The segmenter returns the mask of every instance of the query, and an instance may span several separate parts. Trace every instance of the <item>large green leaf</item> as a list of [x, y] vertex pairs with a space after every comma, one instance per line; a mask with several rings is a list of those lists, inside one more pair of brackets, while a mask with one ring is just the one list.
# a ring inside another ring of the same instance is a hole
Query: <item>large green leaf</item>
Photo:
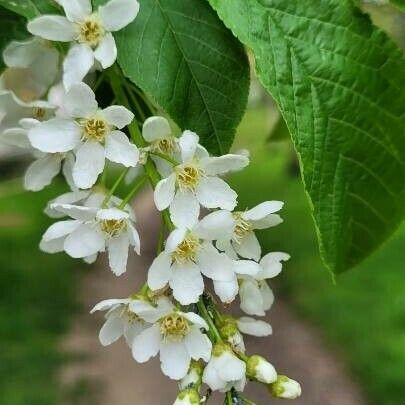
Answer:
[[390, 0], [391, 3], [397, 7], [402, 11], [405, 12], [405, 0]]
[[183, 129], [191, 129], [199, 134], [204, 145], [213, 153], [222, 153], [227, 152], [232, 143], [235, 130], [243, 114], [246, 105], [249, 85], [249, 70], [247, 58], [241, 45], [224, 26], [216, 14], [205, 0], [140, 0], [140, 13], [131, 25], [116, 34], [118, 50], [118, 61], [125, 75], [156, 101], [174, 120]]
[[253, 50], [256, 60], [258, 77], [276, 100], [288, 126], [301, 161], [305, 186], [310, 199], [325, 263], [333, 272], [341, 272], [351, 267], [370, 254], [395, 230], [403, 218], [405, 207], [405, 67], [403, 55], [384, 33], [373, 27], [368, 17], [355, 8], [351, 0], [209, 0], [225, 23], [241, 41]]
[[50, 13], [54, 13], [58, 10], [57, 6], [55, 2], [51, 0], [0, 0], [0, 5], [28, 19], [30, 19], [38, 15], [43, 14]]

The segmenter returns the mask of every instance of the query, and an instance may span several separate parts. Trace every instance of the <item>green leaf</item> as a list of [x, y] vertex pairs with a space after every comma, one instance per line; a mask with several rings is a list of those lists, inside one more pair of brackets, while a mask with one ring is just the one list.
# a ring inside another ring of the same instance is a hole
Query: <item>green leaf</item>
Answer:
[[322, 255], [328, 268], [334, 272], [342, 272], [365, 258], [393, 233], [404, 217], [405, 203], [405, 67], [403, 55], [386, 35], [373, 26], [368, 17], [355, 8], [351, 0], [209, 0], [225, 23], [241, 41], [253, 50], [256, 60], [258, 77], [276, 100], [288, 126], [301, 162], [305, 187], [311, 203], [318, 233]]
[[54, 1], [50, 0], [0, 0], [0, 6], [2, 6], [13, 12], [18, 14], [28, 19], [31, 19], [41, 14], [52, 13], [56, 13], [58, 10], [57, 5]]
[[391, 3], [402, 11], [405, 12], [405, 0], [390, 0]]
[[247, 100], [249, 81], [249, 68], [246, 55], [241, 45], [224, 26], [216, 14], [205, 0], [140, 0], [140, 13], [131, 25], [115, 34], [118, 50], [118, 61], [125, 75], [161, 106], [182, 129], [189, 129], [198, 133], [203, 144], [213, 153], [226, 153], [231, 146], [236, 128], [244, 112]]

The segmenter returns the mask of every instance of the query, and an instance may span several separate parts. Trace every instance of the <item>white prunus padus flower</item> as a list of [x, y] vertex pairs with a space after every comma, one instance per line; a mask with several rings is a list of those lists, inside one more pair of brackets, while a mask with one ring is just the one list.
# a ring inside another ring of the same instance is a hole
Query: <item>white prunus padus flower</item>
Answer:
[[64, 251], [73, 258], [82, 258], [90, 262], [95, 260], [98, 253], [107, 250], [111, 270], [118, 276], [126, 271], [129, 247], [133, 246], [136, 253], [140, 255], [140, 240], [139, 235], [133, 224], [135, 217], [128, 207], [123, 210], [116, 208], [99, 209], [94, 207], [89, 207], [66, 204], [54, 204], [50, 207], [64, 213], [73, 219], [58, 222], [50, 226], [43, 236], [39, 247], [45, 252], [52, 253]]
[[281, 223], [283, 219], [276, 213], [283, 208], [283, 202], [277, 201], [266, 201], [251, 209], [243, 212], [233, 212], [232, 215], [234, 219], [234, 231], [231, 239], [227, 240], [221, 240], [217, 242], [217, 246], [220, 250], [224, 251], [231, 257], [235, 259], [239, 256], [248, 259], [259, 261], [261, 254], [261, 247], [254, 232], [257, 229], [264, 229], [275, 226]]
[[261, 356], [257, 355], [252, 355], [254, 356], [250, 356], [246, 364], [247, 368], [247, 375], [252, 378], [256, 379], [256, 380], [265, 384], [269, 384], [274, 383], [277, 379], [277, 373], [273, 365], [266, 360], [266, 359]]
[[64, 61], [63, 68], [63, 80], [66, 88], [69, 89], [71, 85], [81, 82], [93, 66], [96, 60], [104, 70], [113, 65], [117, 57], [117, 49], [112, 32], [119, 31], [133, 21], [139, 12], [139, 4], [137, 0], [111, 0], [93, 12], [91, 0], [56, 0], [64, 9], [66, 16], [52, 15], [44, 15], [35, 18], [28, 23], [28, 32], [48, 40], [73, 43]]
[[164, 251], [153, 261], [148, 273], [148, 286], [153, 290], [159, 290], [169, 284], [173, 292], [174, 298], [182, 304], [186, 305], [197, 302], [204, 289], [204, 283], [202, 274], [214, 280], [227, 281], [234, 279], [234, 273], [232, 269], [232, 261], [223, 253], [217, 251], [211, 242], [230, 230], [229, 216], [221, 212], [213, 212], [205, 217], [191, 229], [179, 228], [174, 230], [167, 239]]
[[[139, 315], [146, 321], [154, 324], [134, 338], [132, 349], [132, 353], [135, 360], [141, 363], [147, 362], [150, 358], [155, 356], [160, 352], [161, 369], [164, 374], [170, 378], [176, 380], [181, 380], [186, 376], [192, 359], [197, 360], [202, 359], [207, 362], [211, 355], [212, 344], [208, 336], [201, 331], [201, 329], [208, 330], [208, 326], [202, 317], [192, 312], [185, 313], [178, 310], [174, 306], [168, 307], [165, 312], [156, 307], [156, 312], [150, 311], [147, 315], [144, 313]], [[138, 313], [137, 304], [132, 304], [131, 308]]]
[[[21, 99], [25, 101], [30, 101], [39, 99], [44, 96], [52, 84], [56, 81], [59, 71], [59, 52], [46, 41], [41, 38], [33, 37], [23, 41], [13, 41], [3, 50], [3, 60], [8, 69], [4, 72], [4, 82], [7, 89], [12, 91]], [[17, 80], [23, 78], [25, 80]]]
[[191, 227], [199, 217], [200, 211], [200, 205], [208, 209], [221, 208], [232, 211], [237, 203], [237, 195], [226, 182], [218, 177], [229, 172], [240, 170], [249, 164], [249, 159], [244, 156], [230, 154], [219, 157], [210, 157], [207, 151], [198, 144], [199, 138], [196, 134], [190, 131], [185, 131], [179, 140], [181, 163], [173, 168], [172, 174], [158, 183], [155, 189], [154, 196], [156, 207], [161, 211], [169, 207], [172, 221], [177, 227]]
[[75, 84], [67, 93], [64, 106], [71, 118], [61, 118], [57, 117], [42, 123], [31, 129], [28, 134], [31, 144], [40, 151], [51, 153], [61, 153], [74, 150], [76, 159], [73, 171], [73, 179], [78, 188], [86, 189], [92, 187], [105, 166], [105, 159], [122, 164], [127, 167], [134, 167], [138, 164], [139, 156], [139, 149], [129, 141], [128, 137], [121, 131], [114, 128], [122, 129], [134, 119], [134, 114], [122, 106], [114, 105], [100, 110], [93, 91], [86, 83]]
[[275, 382], [269, 386], [270, 391], [274, 397], [284, 399], [295, 399], [301, 396], [302, 391], [300, 384], [296, 381], [288, 377], [283, 375], [279, 375], [276, 382]]
[[282, 262], [289, 260], [290, 256], [288, 254], [281, 252], [270, 252], [261, 259], [260, 264], [261, 269], [255, 276], [240, 276], [239, 281], [240, 286], [239, 291], [242, 310], [249, 315], [265, 316], [265, 311], [270, 309], [274, 301], [274, 295], [267, 283], [266, 280], [276, 276], [282, 271]]
[[213, 348], [211, 358], [204, 370], [202, 381], [209, 386], [212, 390], [224, 392], [229, 390], [233, 387], [238, 391], [243, 391], [246, 381], [246, 364], [236, 356], [229, 345], [222, 343], [217, 343]]
[[197, 390], [193, 388], [188, 388], [190, 389], [185, 389], [180, 392], [177, 397], [174, 403], [174, 405], [198, 405], [201, 403], [200, 400], [200, 396]]

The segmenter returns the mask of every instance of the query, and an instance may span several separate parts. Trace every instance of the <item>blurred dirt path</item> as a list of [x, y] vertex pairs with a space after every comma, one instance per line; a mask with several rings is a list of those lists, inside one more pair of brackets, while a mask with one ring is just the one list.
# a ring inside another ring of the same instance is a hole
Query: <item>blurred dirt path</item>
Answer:
[[[129, 349], [122, 340], [104, 349], [99, 343], [98, 333], [103, 321], [102, 315], [89, 315], [88, 311], [100, 300], [108, 298], [126, 297], [144, 283], [146, 271], [155, 253], [159, 222], [159, 217], [155, 212], [150, 192], [145, 192], [139, 197], [135, 208], [138, 220], [138, 227], [142, 240], [142, 257], [132, 257], [129, 269], [125, 275], [117, 278], [109, 271], [103, 258], [83, 279], [80, 295], [83, 311], [74, 321], [70, 332], [63, 342], [62, 349], [84, 358], [66, 366], [61, 372], [61, 381], [66, 387], [89, 380], [95, 397], [91, 400], [80, 392], [71, 403], [93, 405], [171, 405], [176, 395], [176, 383], [163, 376], [156, 359], [140, 366], [132, 358]], [[300, 381], [303, 388], [303, 394], [301, 398], [290, 403], [297, 405], [361, 405], [365, 404], [357, 386], [353, 383], [338, 356], [327, 348], [321, 341], [315, 330], [295, 317], [286, 304], [279, 299], [270, 312], [274, 333], [272, 337], [263, 339], [247, 339], [246, 343], [251, 352], [263, 354], [282, 372]], [[260, 405], [286, 403], [283, 401], [273, 400], [262, 386], [252, 383], [247, 388], [247, 396]], [[209, 404], [216, 405], [223, 405], [219, 397], [213, 397]]]

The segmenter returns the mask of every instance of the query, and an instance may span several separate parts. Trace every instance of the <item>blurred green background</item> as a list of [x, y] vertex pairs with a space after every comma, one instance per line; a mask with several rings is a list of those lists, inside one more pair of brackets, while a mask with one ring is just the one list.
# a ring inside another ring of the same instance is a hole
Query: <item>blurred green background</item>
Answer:
[[[265, 250], [281, 250], [291, 253], [292, 259], [275, 285], [278, 295], [282, 293], [301, 317], [314, 325], [329, 345], [341, 353], [353, 373], [360, 382], [370, 404], [398, 405], [405, 402], [405, 271], [405, 225], [401, 227], [391, 240], [362, 265], [334, 280], [320, 261], [314, 228], [294, 152], [276, 108], [263, 94], [257, 84], [253, 82], [253, 99], [239, 130], [234, 149], [249, 148], [253, 162], [247, 170], [232, 177], [231, 182], [240, 195], [240, 207], [248, 207], [270, 198], [287, 202], [283, 211], [284, 225], [259, 235]], [[40, 236], [51, 222], [42, 212], [48, 200], [65, 191], [62, 181], [37, 194], [23, 192], [18, 177], [23, 171], [23, 167], [11, 161], [1, 162], [0, 189], [0, 405], [37, 405], [60, 404], [73, 393], [64, 391], [58, 384], [58, 371], [61, 365], [71, 360], [69, 354], [61, 353], [57, 344], [69, 328], [69, 323], [77, 308], [75, 295], [84, 265], [63, 255], [45, 255], [37, 249]], [[399, 43], [403, 40], [404, 19], [390, 8], [383, 7], [373, 11], [376, 22], [386, 28]]]

